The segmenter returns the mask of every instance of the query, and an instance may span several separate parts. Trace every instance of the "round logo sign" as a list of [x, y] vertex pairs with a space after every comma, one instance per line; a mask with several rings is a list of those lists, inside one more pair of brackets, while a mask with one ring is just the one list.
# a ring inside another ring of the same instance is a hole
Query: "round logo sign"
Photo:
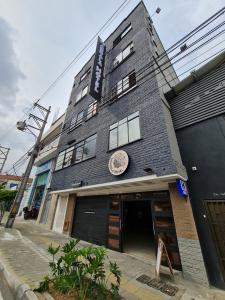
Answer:
[[129, 163], [129, 158], [127, 153], [123, 150], [119, 150], [112, 154], [112, 155], [110, 158], [108, 165], [110, 173], [115, 176], [123, 174], [127, 168]]

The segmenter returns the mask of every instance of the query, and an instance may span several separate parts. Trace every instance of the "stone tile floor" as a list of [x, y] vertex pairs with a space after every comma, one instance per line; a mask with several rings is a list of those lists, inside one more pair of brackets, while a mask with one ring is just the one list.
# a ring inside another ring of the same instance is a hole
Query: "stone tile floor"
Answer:
[[[17, 276], [19, 280], [30, 285], [33, 288], [37, 286], [39, 281], [49, 272], [48, 264], [50, 257], [46, 250], [51, 243], [54, 245], [62, 245], [70, 239], [69, 237], [46, 229], [42, 226], [37, 224], [33, 221], [26, 221], [17, 219], [13, 229], [6, 229], [0, 226], [0, 261], [6, 266], [7, 270]], [[217, 289], [204, 287], [192, 282], [183, 279], [180, 272], [175, 272], [174, 279], [170, 278], [168, 270], [164, 269], [162, 278], [171, 285], [177, 286], [179, 290], [175, 296], [169, 296], [136, 280], [140, 275], [144, 274], [154, 279], [154, 264], [150, 262], [138, 259], [126, 254], [108, 250], [108, 255], [111, 261], [116, 261], [122, 271], [121, 294], [125, 299], [149, 299], [154, 300], [173, 299], [192, 300], [209, 299], [220, 300], [225, 299], [225, 292]], [[82, 241], [79, 246], [86, 246], [89, 244]]]

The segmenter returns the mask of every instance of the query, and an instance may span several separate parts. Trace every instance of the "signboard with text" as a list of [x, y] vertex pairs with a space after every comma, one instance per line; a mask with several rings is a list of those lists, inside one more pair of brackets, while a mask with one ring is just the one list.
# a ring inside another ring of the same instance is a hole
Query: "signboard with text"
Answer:
[[98, 37], [94, 62], [92, 73], [91, 83], [90, 88], [90, 94], [94, 99], [99, 100], [101, 99], [102, 91], [102, 85], [104, 69], [105, 59], [106, 50], [106, 46], [100, 38]]

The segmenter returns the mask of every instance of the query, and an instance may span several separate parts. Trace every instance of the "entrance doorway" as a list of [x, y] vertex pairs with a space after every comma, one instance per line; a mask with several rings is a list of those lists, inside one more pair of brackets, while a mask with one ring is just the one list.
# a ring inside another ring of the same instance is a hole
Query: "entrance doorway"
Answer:
[[149, 261], [150, 260], [155, 262], [156, 258], [156, 250], [158, 246], [158, 238], [160, 237], [164, 242], [172, 265], [174, 269], [181, 270], [181, 264], [175, 226], [170, 199], [167, 191], [160, 192], [128, 194], [115, 195], [111, 196], [108, 213], [108, 232], [107, 247], [113, 250], [124, 252], [129, 254]]
[[124, 201], [123, 206], [123, 250], [124, 252], [134, 256], [149, 260], [155, 260], [155, 238], [153, 229], [153, 225], [151, 209], [151, 203], [150, 199], [145, 201]]

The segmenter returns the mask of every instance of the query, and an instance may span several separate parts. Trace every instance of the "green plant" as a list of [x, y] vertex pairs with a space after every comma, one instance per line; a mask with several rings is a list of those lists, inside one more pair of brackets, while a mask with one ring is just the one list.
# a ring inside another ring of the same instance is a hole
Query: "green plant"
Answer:
[[[71, 240], [62, 247], [58, 246], [58, 247], [49, 246], [48, 251], [52, 256], [52, 260], [49, 264], [51, 272], [51, 278], [47, 277], [39, 284], [39, 288], [35, 291], [41, 291], [48, 290], [50, 282], [52, 283], [54, 288], [64, 293], [70, 291], [71, 289], [75, 291], [76, 299], [82, 300], [87, 299], [95, 299], [102, 300], [107, 298], [110, 293], [112, 299], [117, 299], [119, 296], [119, 289], [121, 273], [116, 263], [109, 262], [109, 273], [106, 272], [104, 264], [106, 256], [106, 249], [103, 247], [99, 247], [91, 245], [87, 247], [81, 248], [78, 247], [79, 240]], [[109, 279], [114, 276], [115, 282], [109, 285]]]
[[13, 190], [5, 190], [5, 184], [0, 184], [0, 223], [5, 211], [9, 211], [14, 199], [16, 195], [17, 191]]

